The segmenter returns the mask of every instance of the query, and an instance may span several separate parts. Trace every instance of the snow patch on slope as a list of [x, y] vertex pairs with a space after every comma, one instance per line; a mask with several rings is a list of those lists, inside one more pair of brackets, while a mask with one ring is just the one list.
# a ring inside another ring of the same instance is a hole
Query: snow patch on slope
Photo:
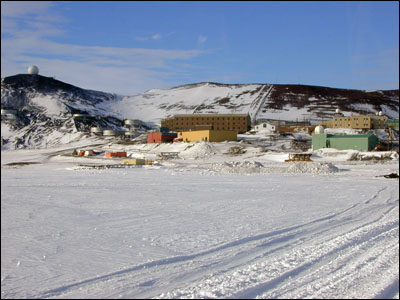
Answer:
[[37, 95], [31, 99], [31, 102], [36, 105], [45, 108], [47, 114], [53, 116], [57, 116], [64, 112], [67, 112], [66, 106], [57, 99], [50, 95]]

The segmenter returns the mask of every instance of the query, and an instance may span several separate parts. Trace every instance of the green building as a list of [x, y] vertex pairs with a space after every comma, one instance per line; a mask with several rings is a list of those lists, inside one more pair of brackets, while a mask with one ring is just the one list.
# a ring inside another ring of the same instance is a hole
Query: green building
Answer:
[[322, 133], [320, 134], [312, 134], [312, 149], [315, 150], [322, 148], [334, 148], [340, 150], [346, 150], [353, 149], [351, 150], [369, 151], [376, 147], [379, 143], [379, 139], [375, 134], [371, 133], [360, 135], [338, 135]]
[[399, 131], [399, 119], [395, 119], [393, 120], [388, 120], [387, 124], [388, 126], [388, 127], [392, 128], [397, 131]]

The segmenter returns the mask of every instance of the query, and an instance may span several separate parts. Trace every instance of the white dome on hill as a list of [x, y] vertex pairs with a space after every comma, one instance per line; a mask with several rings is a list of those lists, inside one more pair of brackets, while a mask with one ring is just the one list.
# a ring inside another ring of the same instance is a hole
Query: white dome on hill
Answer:
[[39, 72], [39, 68], [37, 67], [38, 66], [32, 65], [28, 68], [28, 73], [30, 74], [37, 75]]

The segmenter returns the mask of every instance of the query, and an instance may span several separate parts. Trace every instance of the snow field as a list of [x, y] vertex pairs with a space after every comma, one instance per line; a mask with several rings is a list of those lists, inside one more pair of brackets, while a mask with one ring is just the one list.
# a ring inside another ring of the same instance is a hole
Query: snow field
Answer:
[[[2, 298], [300, 298], [366, 298], [382, 296], [392, 298], [398, 295], [398, 225], [398, 180], [390, 180], [374, 176], [398, 171], [398, 162], [374, 164], [335, 162], [336, 167], [327, 161], [308, 163], [307, 168], [329, 168], [324, 172], [288, 172], [289, 168], [303, 163], [282, 163], [279, 153], [264, 154], [247, 161], [243, 156], [229, 157], [223, 154], [231, 145], [208, 145], [199, 143], [190, 147], [180, 145], [182, 153], [189, 151], [188, 158], [162, 162], [158, 165], [123, 169], [74, 169], [81, 159], [60, 156], [50, 150], [2, 152], [2, 163], [14, 161], [16, 152], [20, 161], [38, 161], [42, 164], [13, 167], [2, 165], [2, 272], [1, 276]], [[101, 158], [98, 163], [110, 163]], [[217, 153], [210, 156], [198, 154]]]

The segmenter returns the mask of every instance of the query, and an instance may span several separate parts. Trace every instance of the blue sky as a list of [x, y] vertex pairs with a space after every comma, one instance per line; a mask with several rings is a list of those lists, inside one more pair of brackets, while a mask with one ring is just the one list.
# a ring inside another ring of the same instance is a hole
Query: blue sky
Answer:
[[44, 76], [54, 76], [58, 79], [84, 88], [131, 95], [155, 88], [165, 88], [197, 82], [302, 84], [364, 90], [399, 89], [399, 1], [320, 2], [250, 1], [180, 1], [176, 2], [164, 1], [75, 1], [69, 2], [1, 1], [1, 77], [24, 73], [31, 64], [37, 65]]

